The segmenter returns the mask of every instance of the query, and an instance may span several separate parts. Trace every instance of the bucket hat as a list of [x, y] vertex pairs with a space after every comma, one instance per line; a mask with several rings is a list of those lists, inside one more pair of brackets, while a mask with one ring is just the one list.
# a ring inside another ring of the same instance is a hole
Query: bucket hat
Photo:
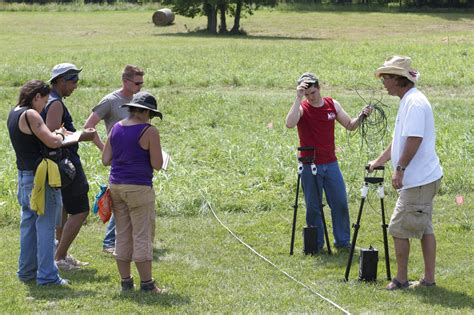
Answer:
[[162, 118], [162, 113], [158, 110], [157, 106], [157, 102], [154, 96], [147, 92], [140, 92], [136, 94], [135, 94], [131, 102], [121, 105], [121, 107], [134, 107], [146, 109], [151, 111], [154, 112], [155, 116], [158, 116], [161, 120]]
[[50, 82], [57, 78], [67, 74], [77, 74], [81, 72], [83, 68], [77, 68], [76, 65], [69, 63], [61, 63], [54, 66], [51, 73], [51, 78], [47, 81]]
[[375, 75], [378, 79], [383, 74], [392, 74], [401, 76], [405, 77], [412, 82], [415, 83], [418, 79], [420, 75], [419, 72], [411, 67], [411, 58], [403, 56], [392, 56], [385, 61], [384, 64], [375, 71]]
[[314, 84], [318, 82], [318, 79], [316, 75], [312, 73], [308, 72], [305, 72], [298, 78], [297, 83], [298, 85], [302, 83], [303, 82], [311, 84]]

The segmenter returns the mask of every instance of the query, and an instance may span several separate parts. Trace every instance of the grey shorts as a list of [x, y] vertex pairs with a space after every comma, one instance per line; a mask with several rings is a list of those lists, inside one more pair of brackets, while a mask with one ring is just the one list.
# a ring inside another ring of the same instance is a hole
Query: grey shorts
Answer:
[[402, 190], [401, 191], [389, 224], [388, 230], [389, 234], [397, 238], [405, 239], [414, 238], [421, 239], [423, 235], [434, 234], [432, 222], [433, 200], [440, 187], [441, 179], [425, 185]]

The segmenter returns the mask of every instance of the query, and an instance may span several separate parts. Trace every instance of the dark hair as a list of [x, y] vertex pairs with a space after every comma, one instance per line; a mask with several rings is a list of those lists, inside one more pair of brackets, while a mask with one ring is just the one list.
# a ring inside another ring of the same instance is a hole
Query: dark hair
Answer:
[[315, 87], [318, 89], [320, 88], [319, 86], [319, 82], [317, 81], [313, 83], [306, 82], [307, 86], [307, 90], [308, 89], [314, 86]]
[[28, 107], [32, 107], [32, 101], [38, 92], [42, 97], [50, 94], [51, 90], [48, 84], [40, 80], [32, 80], [25, 83], [21, 88], [17, 106], [24, 107], [24, 106]]
[[408, 87], [406, 86], [414, 85], [414, 83], [407, 78], [403, 76], [398, 76], [396, 79], [397, 82], [400, 87]]
[[128, 112], [131, 113], [141, 113], [147, 110], [148, 109], [146, 109], [132, 106], [128, 106]]

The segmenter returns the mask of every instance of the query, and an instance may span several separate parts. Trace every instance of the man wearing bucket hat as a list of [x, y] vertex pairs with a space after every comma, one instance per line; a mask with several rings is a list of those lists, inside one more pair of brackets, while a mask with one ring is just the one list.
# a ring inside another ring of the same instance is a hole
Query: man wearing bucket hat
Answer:
[[[144, 83], [144, 71], [136, 66], [130, 65], [126, 65], [122, 74], [122, 88], [107, 95], [100, 101], [98, 105], [93, 108], [91, 113], [85, 123], [84, 128], [95, 128], [101, 119], [105, 123], [107, 135], [111, 130], [113, 125], [119, 121], [128, 117], [128, 108], [120, 106], [125, 103], [129, 103], [132, 99], [134, 94], [138, 93], [141, 89]], [[115, 247], [115, 218], [112, 216], [107, 226], [105, 236], [103, 242], [103, 252], [113, 254]], [[102, 152], [104, 145], [97, 133], [93, 141], [95, 144]]]
[[[364, 107], [356, 118], [351, 118], [337, 101], [329, 97], [321, 97], [319, 79], [312, 73], [306, 72], [300, 76], [297, 81], [296, 98], [286, 117], [286, 127], [291, 128], [297, 127], [301, 147], [315, 147], [316, 153], [314, 163], [318, 169], [315, 177], [310, 164], [303, 164], [303, 169], [301, 177], [306, 205], [306, 222], [309, 227], [317, 227], [317, 246], [320, 250], [324, 244], [324, 235], [321, 208], [322, 202], [319, 197], [325, 192], [331, 212], [335, 247], [340, 248], [348, 248], [350, 244], [350, 227], [347, 197], [344, 180], [340, 171], [335, 151], [335, 139], [334, 134], [335, 120], [348, 130], [354, 130], [358, 127], [364, 116], [370, 115], [371, 107]], [[301, 152], [302, 157], [313, 155], [313, 152]]]
[[[80, 159], [78, 152], [79, 147], [77, 143], [62, 149], [63, 153], [67, 155], [75, 167], [76, 173], [72, 183], [61, 189], [63, 208], [63, 217], [58, 219], [57, 225], [58, 235], [58, 243], [55, 256], [56, 263], [61, 270], [69, 270], [76, 269], [89, 263], [79, 261], [67, 253], [69, 248], [79, 232], [85, 219], [87, 218], [90, 209], [88, 197], [89, 186]], [[41, 114], [46, 124], [50, 130], [55, 130], [62, 127], [71, 132], [76, 132], [71, 114], [62, 99], [71, 96], [77, 86], [82, 68], [77, 68], [74, 64], [68, 63], [61, 63], [53, 67], [49, 81], [52, 85], [52, 89], [47, 103]]]
[[109, 184], [113, 206], [113, 212], [116, 222], [116, 261], [121, 280], [122, 291], [134, 290], [134, 283], [131, 274], [131, 262], [134, 261], [141, 280], [140, 290], [159, 294], [164, 293], [163, 289], [157, 287], [152, 276], [153, 244], [155, 231], [155, 193], [152, 186], [153, 170], [160, 170], [163, 164], [163, 158], [161, 149], [160, 138], [157, 128], [150, 124], [150, 119], [156, 116], [162, 118], [162, 113], [158, 110], [156, 99], [150, 94], [146, 92], [140, 92], [134, 95], [132, 102], [122, 105], [130, 111], [128, 118], [121, 120], [113, 126], [103, 150], [102, 161], [104, 165], [111, 165]]
[[[399, 196], [391, 218], [388, 230], [393, 237], [397, 264], [397, 274], [387, 286], [387, 290], [393, 290], [411, 287], [427, 287], [435, 285], [436, 242], [432, 222], [433, 199], [439, 189], [443, 172], [435, 148], [435, 130], [433, 113], [430, 103], [423, 93], [418, 90], [415, 86], [420, 74], [411, 67], [411, 58], [402, 56], [393, 56], [385, 61], [383, 65], [375, 71], [375, 76], [380, 79], [389, 94], [401, 98], [395, 124], [394, 134], [392, 142], [377, 159], [369, 163], [371, 171], [375, 167], [383, 165], [390, 160], [395, 171], [392, 177], [392, 186], [399, 191]], [[411, 238], [420, 238], [424, 261], [424, 276], [420, 280], [409, 284], [408, 279], [408, 262]]]

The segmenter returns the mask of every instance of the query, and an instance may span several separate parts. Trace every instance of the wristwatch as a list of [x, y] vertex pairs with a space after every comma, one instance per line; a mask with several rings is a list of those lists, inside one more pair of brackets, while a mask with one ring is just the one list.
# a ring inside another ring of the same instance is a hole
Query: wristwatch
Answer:
[[402, 167], [401, 165], [397, 165], [396, 167], [396, 171], [403, 172], [405, 171], [406, 167]]

